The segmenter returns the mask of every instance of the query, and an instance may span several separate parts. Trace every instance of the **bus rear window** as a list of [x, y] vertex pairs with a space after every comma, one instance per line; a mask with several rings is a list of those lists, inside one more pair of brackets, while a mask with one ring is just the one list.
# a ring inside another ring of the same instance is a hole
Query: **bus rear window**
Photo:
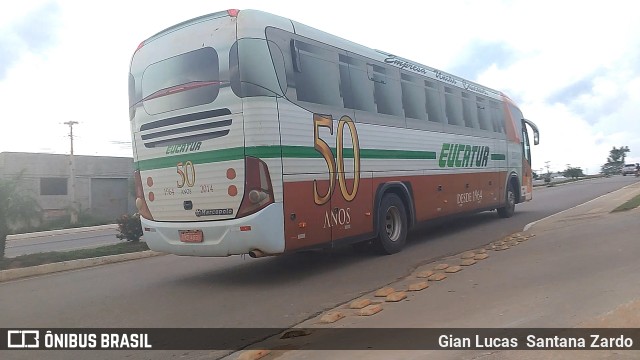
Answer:
[[150, 114], [158, 114], [173, 110], [191, 107], [206, 104], [215, 100], [218, 95], [220, 86], [218, 53], [212, 47], [207, 47], [163, 60], [151, 65], [144, 71], [141, 83], [144, 108]]

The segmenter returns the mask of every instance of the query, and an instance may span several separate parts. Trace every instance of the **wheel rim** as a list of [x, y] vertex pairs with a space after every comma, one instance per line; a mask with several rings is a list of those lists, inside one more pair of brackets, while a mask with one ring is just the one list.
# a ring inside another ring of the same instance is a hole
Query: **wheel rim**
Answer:
[[398, 208], [394, 206], [388, 208], [385, 217], [385, 227], [386, 233], [389, 239], [394, 242], [400, 238], [401, 228], [401, 223], [400, 212]]

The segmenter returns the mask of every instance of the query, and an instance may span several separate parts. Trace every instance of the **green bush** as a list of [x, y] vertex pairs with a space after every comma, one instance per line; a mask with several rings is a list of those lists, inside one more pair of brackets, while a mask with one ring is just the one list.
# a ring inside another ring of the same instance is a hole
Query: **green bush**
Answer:
[[139, 214], [129, 215], [130, 214], [125, 214], [116, 219], [117, 224], [119, 233], [115, 236], [121, 240], [125, 240], [135, 242], [139, 241], [143, 234], [142, 228], [140, 220]]

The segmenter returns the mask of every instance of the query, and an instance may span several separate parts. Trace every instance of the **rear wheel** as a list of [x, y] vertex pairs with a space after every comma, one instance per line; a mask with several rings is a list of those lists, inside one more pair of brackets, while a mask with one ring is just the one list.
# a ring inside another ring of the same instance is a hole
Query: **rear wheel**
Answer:
[[391, 193], [384, 195], [377, 213], [378, 219], [377, 223], [378, 227], [378, 236], [374, 242], [377, 250], [384, 254], [391, 254], [399, 252], [403, 247], [406, 242], [407, 230], [407, 217], [405, 208], [403, 202], [397, 195]]
[[516, 196], [515, 191], [513, 185], [510, 180], [507, 187], [506, 197], [506, 201], [505, 206], [497, 209], [499, 216], [503, 218], [508, 218], [513, 216], [515, 212]]

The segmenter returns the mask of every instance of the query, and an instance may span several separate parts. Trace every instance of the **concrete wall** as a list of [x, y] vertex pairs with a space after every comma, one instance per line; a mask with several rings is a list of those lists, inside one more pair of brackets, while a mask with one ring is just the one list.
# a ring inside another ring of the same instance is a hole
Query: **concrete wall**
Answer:
[[[76, 200], [82, 210], [91, 212], [95, 215], [108, 219], [115, 219], [122, 211], [131, 213], [135, 211], [135, 200], [129, 190], [129, 183], [133, 173], [133, 158], [74, 155], [76, 174]], [[23, 189], [32, 193], [44, 210], [46, 217], [51, 218], [64, 215], [71, 204], [70, 157], [70, 155], [32, 153], [2, 152], [0, 156], [0, 177], [9, 178], [20, 176], [20, 184]], [[43, 178], [66, 178], [67, 185], [66, 194], [62, 195], [48, 195], [42, 194], [41, 182]]]

